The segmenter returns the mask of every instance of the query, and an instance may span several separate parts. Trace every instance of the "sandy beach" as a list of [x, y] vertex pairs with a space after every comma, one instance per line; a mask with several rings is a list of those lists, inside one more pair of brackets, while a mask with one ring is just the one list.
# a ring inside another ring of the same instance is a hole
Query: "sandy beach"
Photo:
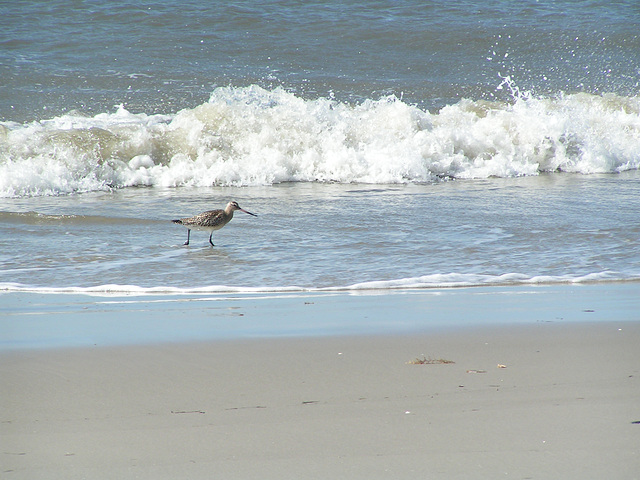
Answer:
[[[0, 379], [3, 386], [1, 476], [7, 479], [165, 479], [404, 478], [459, 479], [529, 478], [640, 479], [640, 349], [640, 322], [612, 321], [471, 327], [409, 335], [302, 337], [43, 350], [8, 351], [1, 354]], [[436, 363], [414, 364], [415, 359], [432, 359]]]

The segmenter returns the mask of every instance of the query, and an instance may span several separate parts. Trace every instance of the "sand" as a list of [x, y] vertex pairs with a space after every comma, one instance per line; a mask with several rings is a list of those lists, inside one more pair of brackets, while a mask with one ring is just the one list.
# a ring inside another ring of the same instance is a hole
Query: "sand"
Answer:
[[[302, 337], [14, 351], [0, 353], [0, 380], [2, 387], [0, 477], [6, 479], [356, 479], [459, 479], [640, 478], [640, 322], [557, 322], [465, 328], [402, 335]], [[449, 364], [410, 364], [422, 357], [453, 361]]]

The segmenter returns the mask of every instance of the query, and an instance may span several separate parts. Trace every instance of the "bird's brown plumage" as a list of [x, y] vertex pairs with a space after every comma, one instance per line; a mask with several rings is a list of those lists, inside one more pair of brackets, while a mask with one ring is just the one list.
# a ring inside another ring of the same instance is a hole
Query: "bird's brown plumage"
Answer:
[[256, 215], [241, 208], [236, 201], [231, 201], [226, 205], [225, 209], [212, 210], [203, 212], [195, 216], [174, 220], [171, 222], [185, 226], [188, 230], [188, 237], [184, 245], [189, 245], [190, 233], [191, 229], [206, 231], [210, 232], [209, 242], [213, 247], [212, 236], [213, 231], [217, 230], [225, 226], [233, 217], [234, 211], [239, 210], [245, 213], [255, 216]]

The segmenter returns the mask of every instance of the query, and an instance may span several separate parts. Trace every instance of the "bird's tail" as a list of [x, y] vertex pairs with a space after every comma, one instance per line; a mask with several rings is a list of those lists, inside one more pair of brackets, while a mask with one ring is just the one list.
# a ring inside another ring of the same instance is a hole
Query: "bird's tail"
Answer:
[[177, 224], [181, 224], [183, 223], [182, 220], [178, 219], [174, 219], [176, 220], [172, 220], [172, 222]]

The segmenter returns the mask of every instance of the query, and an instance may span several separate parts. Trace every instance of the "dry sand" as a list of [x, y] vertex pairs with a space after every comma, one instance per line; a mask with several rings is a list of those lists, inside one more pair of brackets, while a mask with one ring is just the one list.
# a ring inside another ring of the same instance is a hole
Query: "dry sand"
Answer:
[[[419, 479], [567, 479], [640, 479], [640, 322], [612, 322], [604, 323], [546, 323], [395, 336], [267, 339], [201, 343], [6, 352], [0, 355], [2, 392], [0, 477], [4, 479]], [[406, 363], [424, 356], [456, 363], [418, 365]]]

